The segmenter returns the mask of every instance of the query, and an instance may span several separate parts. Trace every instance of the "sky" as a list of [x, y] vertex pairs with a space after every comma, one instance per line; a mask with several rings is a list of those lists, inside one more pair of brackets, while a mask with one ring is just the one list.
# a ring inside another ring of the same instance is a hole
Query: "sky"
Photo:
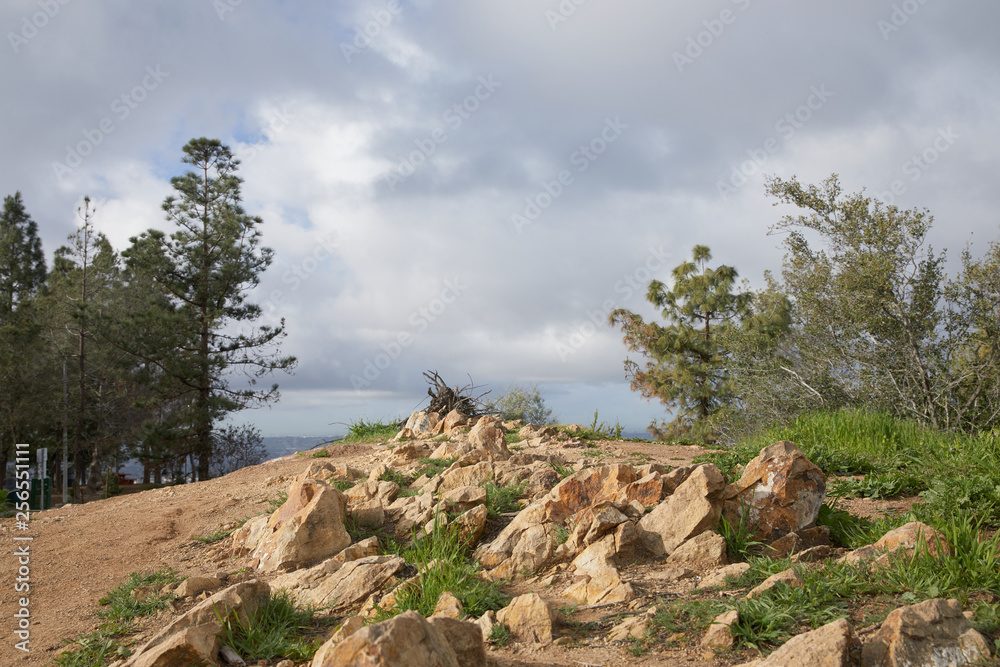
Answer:
[[270, 436], [339, 434], [350, 421], [402, 417], [426, 402], [425, 370], [436, 369], [450, 385], [474, 384], [499, 394], [510, 384], [536, 385], [561, 422], [590, 423], [594, 415], [634, 431], [665, 415], [662, 405], [631, 392], [622, 364], [629, 354], [606, 314], [616, 307], [658, 317], [645, 299], [646, 285], [689, 257], [694, 244], [710, 245], [714, 264], [731, 264], [755, 287], [782, 263], [781, 239], [768, 228], [794, 209], [775, 205], [763, 189], [768, 175], [816, 184], [836, 172], [846, 192], [862, 191], [900, 207], [927, 209], [936, 217], [929, 242], [956, 258], [969, 242], [974, 255], [1000, 235], [1000, 39], [1000, 5], [993, 0], [847, 0], [836, 3], [748, 0], [678, 3], [659, 0], [377, 0], [369, 1], [125, 0], [6, 0], [0, 7], [0, 67], [4, 83], [2, 194], [20, 190], [49, 257], [80, 222], [76, 210], [86, 195], [96, 204], [95, 226], [120, 250], [150, 226], [171, 231], [160, 206], [183, 170], [181, 147], [195, 137], [219, 138], [240, 157], [245, 209], [263, 219], [263, 241], [275, 258], [251, 298], [265, 308], [261, 324], [287, 324], [282, 351], [299, 359], [295, 374], [279, 374], [280, 403], [232, 416]]

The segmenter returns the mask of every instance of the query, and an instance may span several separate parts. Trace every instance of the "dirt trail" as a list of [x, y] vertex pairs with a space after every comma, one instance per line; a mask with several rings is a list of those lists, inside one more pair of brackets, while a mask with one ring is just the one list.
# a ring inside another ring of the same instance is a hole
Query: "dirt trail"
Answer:
[[[272, 510], [268, 503], [286, 489], [289, 481], [314, 459], [292, 455], [205, 482], [145, 491], [32, 514], [28, 531], [18, 530], [14, 518], [0, 519], [0, 665], [48, 665], [61, 649], [64, 640], [92, 630], [101, 622], [96, 614], [100, 597], [127, 578], [130, 572], [172, 567], [182, 575], [211, 573], [233, 569], [228, 561], [215, 562], [209, 549], [191, 538], [215, 533], [223, 525]], [[582, 647], [571, 649], [551, 647], [535, 652], [500, 651], [494, 654], [506, 665], [688, 665], [709, 664], [687, 655], [648, 655], [635, 659], [619, 648]], [[705, 451], [696, 447], [670, 447], [654, 443], [602, 442], [593, 444], [610, 456], [594, 463], [654, 461], [675, 467], [689, 464], [693, 457]], [[30, 544], [30, 652], [26, 654], [14, 648], [16, 625], [13, 618], [18, 598], [26, 594], [13, 590], [19, 564], [12, 550], [24, 543]], [[342, 445], [330, 447], [331, 461], [345, 461], [367, 470], [386, 450], [376, 445]], [[15, 542], [14, 536], [33, 536], [32, 542]]]

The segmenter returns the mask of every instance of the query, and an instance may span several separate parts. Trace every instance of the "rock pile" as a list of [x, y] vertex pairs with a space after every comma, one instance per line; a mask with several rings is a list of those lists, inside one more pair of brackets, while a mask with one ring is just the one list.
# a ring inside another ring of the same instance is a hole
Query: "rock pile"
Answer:
[[[901, 550], [949, 548], [942, 535], [922, 524], [910, 524], [890, 533], [874, 545], [846, 554], [830, 547], [828, 531], [815, 525], [826, 487], [825, 475], [790, 442], [780, 442], [763, 449], [733, 484], [711, 463], [670, 469], [660, 465], [600, 464], [581, 454], [584, 442], [555, 428], [509, 424], [489, 415], [473, 421], [455, 411], [445, 414], [414, 412], [391, 444], [376, 445], [367, 470], [315, 460], [288, 486], [288, 499], [273, 514], [249, 521], [233, 535], [232, 553], [269, 580], [237, 584], [206, 599], [147, 642], [126, 664], [130, 667], [181, 664], [219, 664], [218, 616], [205, 610], [222, 609], [224, 614], [251, 614], [272, 591], [286, 590], [298, 604], [327, 608], [348, 617], [317, 653], [311, 665], [487, 665], [484, 637], [503, 624], [517, 643], [547, 645], [557, 640], [562, 618], [537, 592], [515, 597], [506, 608], [469, 620], [455, 595], [443, 593], [429, 619], [411, 611], [375, 624], [376, 613], [391, 606], [402, 586], [416, 586], [418, 566], [394, 555], [380, 555], [377, 537], [352, 541], [346, 527], [356, 526], [404, 539], [425, 534], [446, 523], [456, 524], [487, 579], [535, 581], [563, 599], [583, 605], [621, 604], [640, 609], [646, 583], [634, 577], [631, 565], [646, 564], [653, 578], [687, 591], [716, 586], [748, 569], [745, 563], [729, 565], [720, 522], [750, 525], [755, 539], [804, 563], [829, 557], [876, 566]], [[797, 637], [757, 665], [850, 665], [961, 664], [990, 656], [989, 648], [953, 600], [934, 600], [894, 611], [878, 629], [862, 638], [844, 619]], [[522, 484], [523, 507], [504, 525], [491, 522], [491, 539], [480, 542], [489, 520], [487, 485]], [[701, 643], [706, 650], [723, 650], [734, 643], [730, 628], [740, 619], [733, 610], [716, 618]], [[643, 635], [656, 608], [618, 623], [610, 633], [615, 641]], [[798, 573], [792, 569], [775, 575], [747, 594], [751, 598], [776, 585], [802, 586]], [[452, 461], [443, 470], [421, 474], [428, 459]], [[518, 447], [508, 447], [507, 432], [518, 427]], [[197, 581], [188, 589], [213, 590]], [[396, 481], [416, 478], [403, 489]]]

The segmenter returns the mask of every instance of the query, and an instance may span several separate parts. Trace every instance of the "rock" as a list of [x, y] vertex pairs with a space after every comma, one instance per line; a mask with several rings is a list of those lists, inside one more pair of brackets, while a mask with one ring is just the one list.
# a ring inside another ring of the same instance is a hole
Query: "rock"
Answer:
[[468, 416], [456, 409], [452, 409], [443, 419], [443, 432], [447, 433], [468, 423]]
[[696, 587], [697, 590], [705, 590], [710, 588], [727, 586], [727, 579], [737, 579], [750, 569], [750, 563], [740, 562], [723, 567], [703, 577]]
[[[495, 568], [508, 561], [516, 551], [524, 562], [504, 568], [517, 573], [522, 565], [534, 570], [546, 565], [554, 552], [556, 527], [572, 515], [584, 509], [618, 498], [623, 488], [635, 480], [634, 470], [629, 465], [609, 465], [580, 471], [564, 479], [547, 494], [532, 503], [518, 514], [490, 544], [481, 546], [474, 555], [487, 568]], [[525, 554], [535, 554], [528, 563]], [[543, 539], [551, 546], [543, 549]]]
[[223, 583], [215, 577], [191, 576], [182, 581], [174, 591], [174, 595], [179, 598], [194, 597], [205, 591], [214, 590], [220, 587]]
[[462, 487], [475, 487], [482, 486], [493, 477], [493, 464], [487, 460], [464, 467], [459, 467], [457, 463], [443, 473], [441, 485], [438, 489], [438, 493], [444, 493]]
[[622, 602], [634, 599], [635, 595], [632, 585], [622, 582], [615, 561], [615, 543], [613, 535], [609, 535], [588, 547], [574, 559], [572, 566], [580, 580], [563, 591], [562, 595], [580, 603], [591, 604], [598, 604], [610, 602]]
[[247, 554], [253, 551], [265, 534], [269, 518], [269, 515], [262, 515], [249, 520], [241, 527], [234, 532], [232, 537], [233, 543], [233, 555], [239, 557]]
[[452, 593], [446, 591], [441, 593], [438, 599], [433, 612], [432, 616], [445, 616], [455, 619], [461, 619], [464, 615], [463, 607], [461, 603]]
[[778, 585], [784, 583], [791, 587], [796, 588], [804, 586], [804, 581], [794, 569], [790, 568], [781, 572], [775, 574], [769, 577], [756, 587], [747, 593], [746, 598], [753, 598], [757, 597], [765, 592], [774, 588]]
[[348, 505], [347, 515], [359, 525], [371, 528], [380, 528], [385, 524], [386, 520], [385, 510], [381, 502], [377, 499], [368, 500], [355, 502]]
[[526, 573], [532, 573], [539, 570], [552, 560], [556, 548], [553, 524], [532, 525], [521, 534], [519, 539], [513, 550], [506, 559], [490, 572], [492, 578], [497, 579], [510, 578]]
[[553, 426], [548, 426], [533, 424], [527, 424], [520, 428], [518, 432], [518, 437], [523, 440], [535, 438], [550, 438], [558, 435], [558, 429]]
[[677, 488], [687, 479], [697, 466], [684, 466], [662, 474], [661, 480], [663, 487], [663, 495], [666, 496], [672, 495]]
[[740, 480], [726, 489], [724, 511], [727, 521], [735, 525], [745, 512], [754, 530], [756, 539], [770, 543], [787, 534], [814, 526], [825, 494], [826, 478], [821, 469], [810, 461], [791, 441], [781, 441], [765, 448], [748, 463]]
[[535, 592], [515, 597], [508, 606], [500, 610], [496, 615], [497, 621], [506, 625], [514, 637], [523, 642], [530, 643], [548, 644], [552, 642], [553, 636], [553, 628], [556, 618], [555, 614], [548, 604], [539, 596]]
[[507, 446], [502, 421], [494, 417], [484, 415], [469, 432], [469, 441], [477, 448], [484, 450], [491, 461], [500, 461], [509, 459], [510, 452]]
[[323, 482], [311, 479], [293, 483], [288, 492], [288, 499], [268, 520], [263, 535], [250, 555], [259, 570], [266, 571], [290, 570], [330, 557], [351, 544], [351, 539], [343, 524], [345, 513], [345, 498], [341, 492]]
[[474, 545], [478, 542], [484, 530], [488, 517], [488, 511], [485, 505], [479, 505], [458, 516], [453, 522], [459, 526], [460, 538], [463, 542]]
[[455, 653], [458, 664], [462, 667], [487, 667], [487, 656], [483, 633], [477, 623], [461, 621], [451, 617], [434, 615], [426, 621], [441, 632]]
[[611, 642], [618, 641], [622, 641], [632, 638], [640, 639], [645, 637], [649, 628], [650, 620], [650, 614], [630, 617], [613, 627], [608, 634], [607, 640]]
[[474, 449], [472, 444], [467, 442], [449, 441], [441, 442], [441, 444], [431, 453], [430, 458], [435, 459], [457, 459], [469, 453]]
[[441, 495], [441, 502], [460, 511], [465, 511], [486, 502], [486, 490], [480, 486], [464, 486], [454, 488]]
[[354, 544], [338, 553], [332, 560], [337, 562], [344, 563], [378, 554], [379, 546], [378, 538], [373, 536]]
[[536, 499], [546, 494], [561, 481], [559, 474], [550, 467], [534, 471], [527, 480], [526, 493], [529, 498]]
[[[388, 581], [405, 566], [405, 562], [401, 557], [390, 555], [370, 556], [351, 561], [336, 568], [325, 563], [318, 567], [305, 572], [297, 579], [282, 577], [274, 580], [273, 587], [288, 590], [299, 606], [312, 605], [316, 607], [330, 607], [337, 610], [341, 610], [364, 600]], [[319, 570], [325, 565], [333, 572]]]
[[713, 531], [705, 531], [681, 544], [668, 558], [666, 562], [667, 566], [679, 566], [690, 567], [697, 570], [706, 570], [719, 568], [727, 564], [727, 546], [724, 538]]
[[862, 667], [896, 667], [952, 665], [957, 666], [983, 662], [991, 657], [990, 649], [984, 637], [974, 629], [969, 621], [962, 613], [962, 607], [957, 600], [932, 599], [918, 604], [897, 609], [890, 613], [878, 631], [862, 648]]
[[431, 437], [435, 427], [440, 419], [440, 415], [435, 412], [428, 412], [418, 411], [411, 414], [404, 426], [404, 429], [409, 429], [417, 438], [426, 437]]
[[384, 506], [389, 506], [396, 500], [401, 489], [397, 483], [388, 481], [375, 480], [357, 484], [344, 492], [349, 508], [353, 503], [377, 500]]
[[569, 522], [575, 526], [562, 551], [562, 557], [573, 557], [583, 549], [613, 531], [620, 525], [628, 522], [628, 518], [609, 502], [604, 502], [597, 506], [585, 509], [573, 516]]
[[644, 548], [657, 557], [670, 554], [684, 542], [706, 530], [717, 529], [722, 507], [722, 494], [726, 487], [725, 479], [716, 466], [708, 464], [696, 467], [675, 492], [641, 519], [638, 524], [641, 530], [640, 540]]
[[731, 647], [735, 641], [730, 631], [731, 626], [737, 623], [739, 619], [739, 615], [737, 610], [733, 609], [715, 617], [707, 630], [700, 643], [702, 647], [714, 649], [726, 649]]
[[840, 560], [841, 562], [856, 563], [877, 558], [882, 559], [898, 552], [912, 554], [918, 547], [932, 554], [945, 553], [951, 553], [951, 549], [942, 533], [931, 527], [920, 522], [910, 522], [886, 533], [885, 535], [872, 545], [867, 545], [845, 555]]
[[337, 645], [345, 639], [364, 627], [364, 622], [362, 618], [358, 616], [349, 616], [327, 641], [323, 643], [319, 649], [315, 653], [310, 665], [317, 665], [329, 664], [330, 654]]
[[475, 621], [481, 630], [484, 638], [489, 638], [492, 634], [493, 630], [496, 625], [496, 615], [494, 611], [488, 609], [480, 618]]
[[628, 504], [632, 502], [639, 502], [646, 508], [655, 506], [663, 497], [663, 483], [661, 474], [657, 472], [651, 472], [626, 486], [619, 500], [621, 504]]
[[130, 667], [187, 667], [192, 664], [217, 664], [216, 658], [221, 644], [216, 635], [223, 630], [221, 619], [237, 618], [246, 623], [270, 597], [270, 587], [263, 581], [253, 580], [230, 586], [199, 603], [158, 632], [135, 652], [123, 665]]
[[766, 658], [746, 663], [740, 667], [785, 667], [792, 665], [799, 667], [851, 667], [852, 663], [850, 655], [851, 649], [858, 643], [850, 625], [846, 619], [838, 619], [819, 628], [792, 638]]
[[385, 621], [365, 627], [328, 649], [326, 643], [312, 660], [311, 667], [345, 667], [350, 666], [369, 667], [460, 667], [457, 656], [442, 631], [414, 611], [408, 611]]
[[422, 457], [427, 456], [430, 451], [428, 446], [424, 444], [408, 443], [397, 447], [393, 450], [388, 465], [391, 466], [401, 466], [418, 460]]
[[782, 558], [795, 553], [822, 546], [829, 546], [830, 540], [830, 532], [828, 526], [816, 526], [812, 528], [804, 529], [795, 532], [791, 532], [777, 539], [769, 545], [768, 556], [772, 558]]

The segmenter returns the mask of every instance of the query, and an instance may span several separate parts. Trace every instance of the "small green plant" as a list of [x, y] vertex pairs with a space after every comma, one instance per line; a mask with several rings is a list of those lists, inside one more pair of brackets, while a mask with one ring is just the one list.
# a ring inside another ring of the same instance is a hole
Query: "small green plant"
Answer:
[[749, 510], [742, 507], [735, 524], [731, 523], [725, 516], [720, 517], [719, 532], [726, 542], [728, 556], [732, 560], [745, 560], [750, 553], [759, 549], [765, 545], [761, 542], [753, 539], [754, 535], [754, 530], [749, 518]]
[[335, 488], [343, 492], [355, 486], [355, 482], [350, 480], [332, 480], [328, 482]]
[[569, 476], [576, 472], [573, 468], [568, 466], [564, 466], [556, 461], [550, 461], [549, 464], [558, 475], [559, 475], [560, 479], [564, 479]]
[[507, 625], [503, 623], [495, 623], [492, 628], [489, 636], [487, 639], [494, 647], [503, 647], [511, 641], [512, 637], [511, 631]]
[[67, 648], [53, 659], [53, 663], [62, 667], [101, 667], [117, 660], [130, 656], [132, 651], [120, 644], [118, 636], [103, 629], [99, 629], [72, 640], [63, 640]]
[[414, 481], [415, 477], [404, 475], [400, 472], [392, 468], [388, 468], [377, 478], [381, 481], [386, 481], [393, 482], [399, 485], [401, 489], [406, 488]]
[[374, 441], [392, 439], [400, 429], [399, 425], [401, 420], [397, 419], [393, 420], [375, 420], [367, 421], [362, 418], [347, 425], [348, 427], [348, 432], [340, 441], [346, 443], [351, 442]]
[[192, 540], [207, 544], [211, 544], [222, 540], [231, 535], [233, 531], [218, 531], [209, 535], [200, 537], [193, 537]]
[[105, 472], [103, 483], [103, 498], [106, 499], [117, 495], [121, 493], [120, 482], [120, 478], [118, 472], [113, 470], [109, 470]]
[[325, 458], [330, 456], [330, 452], [326, 449], [322, 449], [317, 451], [312, 454], [312, 458]]
[[571, 534], [567, 527], [561, 524], [556, 524], [554, 528], [554, 539], [557, 545], [563, 544], [567, 542]]
[[421, 457], [419, 461], [422, 467], [417, 470], [415, 474], [415, 478], [425, 474], [428, 477], [432, 477], [444, 471], [457, 461], [458, 459], [454, 457], [443, 459], [438, 459], [426, 457]]
[[488, 480], [484, 486], [486, 493], [486, 505], [489, 518], [495, 518], [501, 514], [518, 510], [519, 506], [517, 501], [525, 493], [526, 483], [502, 485], [498, 485], [494, 480]]
[[224, 643], [230, 646], [244, 659], [255, 660], [271, 660], [277, 658], [286, 658], [296, 661], [309, 661], [319, 646], [319, 639], [309, 639], [307, 635], [314, 610], [297, 608], [287, 591], [278, 591], [265, 604], [245, 620], [236, 615], [225, 617], [216, 609], [216, 613], [223, 626], [222, 636]]
[[270, 499], [267, 501], [272, 510], [272, 512], [278, 509], [288, 501], [288, 497], [286, 492], [282, 491], [278, 495], [275, 499]]
[[587, 440], [621, 440], [624, 427], [618, 422], [613, 426], [608, 423], [598, 421], [598, 411], [596, 408], [591, 426], [576, 434], [579, 438]]

